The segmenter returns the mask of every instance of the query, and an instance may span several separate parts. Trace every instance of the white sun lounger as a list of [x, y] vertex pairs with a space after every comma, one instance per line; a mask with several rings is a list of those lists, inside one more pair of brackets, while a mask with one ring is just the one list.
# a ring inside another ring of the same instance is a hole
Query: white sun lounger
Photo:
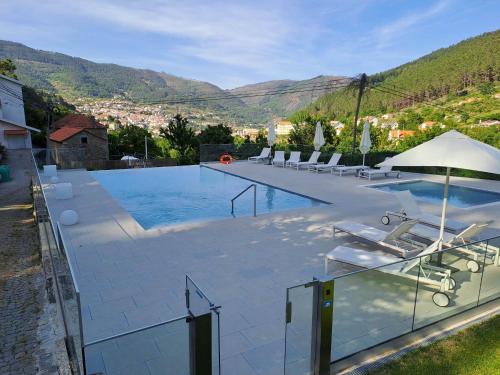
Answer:
[[343, 232], [348, 234], [399, 252], [404, 258], [422, 250], [426, 246], [422, 243], [408, 238], [402, 238], [413, 226], [417, 224], [417, 221], [408, 220], [395, 227], [392, 231], [388, 232], [366, 225], [359, 223], [347, 221], [342, 221], [334, 224], [333, 229], [334, 238], [338, 232]]
[[303, 167], [307, 167], [306, 168], [312, 165], [316, 165], [318, 162], [319, 157], [321, 154], [322, 153], [318, 151], [314, 151], [311, 155], [308, 161], [304, 162], [300, 162], [300, 161], [295, 163], [291, 163], [290, 166], [295, 168], [298, 170]]
[[310, 165], [308, 169], [311, 171], [314, 171], [318, 173], [322, 171], [329, 171], [327, 170], [333, 171], [331, 170], [335, 167], [341, 166], [338, 163], [342, 155], [342, 154], [338, 153], [334, 153], [327, 164], [318, 164]]
[[394, 171], [392, 170], [392, 166], [383, 166], [380, 168], [372, 168], [361, 170], [359, 173], [359, 177], [363, 178], [367, 178], [371, 181], [372, 176], [382, 175], [386, 177], [393, 175], [397, 176], [396, 177], [396, 178], [400, 178], [400, 172], [398, 171]]
[[300, 162], [300, 151], [292, 151], [289, 158], [286, 162], [285, 166], [288, 167], [298, 162]]
[[332, 169], [332, 175], [334, 171], [337, 172], [338, 172], [339, 176], [341, 176], [346, 173], [349, 172], [353, 172], [357, 175], [359, 175], [359, 172], [365, 169], [369, 169], [369, 167], [361, 165], [356, 165], [358, 166], [337, 166], [333, 168]]
[[267, 147], [263, 148], [260, 154], [261, 155], [249, 157], [248, 160], [248, 161], [252, 161], [257, 163], [260, 161], [268, 160], [270, 157], [271, 152], [271, 148]]
[[[474, 259], [467, 261], [467, 268], [472, 272], [478, 272], [480, 268], [480, 263], [482, 263], [480, 256], [485, 256], [490, 257], [494, 265], [500, 267], [500, 248], [492, 245], [479, 242], [474, 243], [478, 235], [488, 226], [487, 222], [482, 224], [472, 224], [461, 232], [457, 234], [453, 234], [448, 232], [444, 232], [443, 244], [448, 247], [454, 247], [458, 251], [472, 257]], [[420, 225], [416, 225], [408, 231], [413, 235], [435, 241], [439, 238], [439, 230], [428, 226]]]
[[272, 165], [275, 166], [280, 166], [285, 167], [285, 152], [283, 151], [275, 151], [274, 156], [274, 157], [272, 160]]
[[[448, 306], [450, 301], [449, 297], [446, 293], [455, 288], [455, 282], [451, 276], [451, 270], [441, 267], [431, 265], [421, 260], [421, 256], [429, 255], [438, 250], [438, 242], [434, 242], [420, 253], [418, 258], [412, 259], [405, 261], [398, 257], [390, 255], [383, 255], [376, 252], [353, 248], [345, 246], [338, 246], [325, 256], [325, 274], [329, 272], [328, 262], [331, 260], [354, 265], [360, 267], [369, 269], [374, 268], [378, 271], [392, 274], [406, 278], [416, 282], [428, 284], [439, 288], [439, 291], [434, 293], [432, 297], [434, 303], [439, 306], [444, 307]], [[419, 267], [419, 270], [416, 274], [410, 273], [415, 267]]]
[[[421, 223], [430, 226], [438, 228], [440, 227], [441, 218], [435, 215], [428, 213], [423, 213], [409, 190], [394, 192], [394, 194], [402, 206], [402, 210], [400, 212], [386, 211], [385, 215], [381, 218], [382, 223], [386, 225], [390, 223], [390, 216], [395, 216], [404, 220], [408, 219], [413, 220], [417, 220]], [[446, 219], [445, 224], [445, 229], [455, 233], [459, 232], [467, 228], [467, 224], [449, 219]]]

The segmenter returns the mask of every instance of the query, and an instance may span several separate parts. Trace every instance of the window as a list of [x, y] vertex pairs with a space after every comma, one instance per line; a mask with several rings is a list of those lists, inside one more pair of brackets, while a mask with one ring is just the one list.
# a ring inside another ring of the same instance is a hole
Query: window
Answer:
[[87, 136], [81, 136], [80, 141], [81, 139], [81, 144], [88, 144], [88, 140]]

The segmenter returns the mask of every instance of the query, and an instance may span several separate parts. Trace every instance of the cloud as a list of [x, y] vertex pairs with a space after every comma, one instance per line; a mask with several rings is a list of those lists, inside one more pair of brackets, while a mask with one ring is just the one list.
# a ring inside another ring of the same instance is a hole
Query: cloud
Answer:
[[393, 22], [376, 29], [374, 33], [377, 40], [377, 49], [381, 49], [390, 45], [394, 38], [402, 36], [407, 30], [417, 25], [422, 24], [432, 18], [444, 11], [450, 4], [452, 0], [441, 0], [436, 3], [425, 11], [418, 13], [416, 13], [402, 17]]

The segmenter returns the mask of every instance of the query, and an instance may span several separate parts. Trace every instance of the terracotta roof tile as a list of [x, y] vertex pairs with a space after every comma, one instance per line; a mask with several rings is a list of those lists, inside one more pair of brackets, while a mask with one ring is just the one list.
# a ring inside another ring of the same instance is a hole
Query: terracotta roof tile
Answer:
[[74, 128], [105, 128], [105, 126], [96, 121], [94, 117], [81, 114], [70, 114], [55, 122], [51, 125], [56, 129], [60, 129], [65, 127]]
[[84, 130], [84, 128], [66, 127], [59, 129], [54, 132], [50, 134], [50, 140], [57, 142], [62, 142], [67, 139]]

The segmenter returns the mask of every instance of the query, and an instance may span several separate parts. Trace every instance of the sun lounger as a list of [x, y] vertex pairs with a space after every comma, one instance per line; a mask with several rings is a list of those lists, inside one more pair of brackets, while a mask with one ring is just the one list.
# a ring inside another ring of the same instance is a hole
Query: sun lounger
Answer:
[[311, 171], [314, 171], [318, 173], [322, 171], [326, 171], [330, 170], [330, 171], [335, 167], [341, 166], [342, 165], [338, 165], [338, 163], [342, 155], [342, 154], [338, 153], [334, 153], [327, 164], [318, 164], [310, 165], [308, 169]]
[[264, 161], [269, 159], [271, 154], [271, 148], [267, 147], [263, 148], [260, 154], [261, 155], [249, 157], [248, 160], [248, 161], [252, 161], [257, 163], [260, 161]]
[[356, 165], [358, 166], [337, 166], [333, 168], [332, 169], [332, 175], [334, 171], [337, 172], [338, 172], [339, 176], [341, 176], [346, 173], [350, 172], [354, 172], [357, 176], [358, 175], [360, 171], [365, 169], [369, 169], [369, 167], [361, 165]]
[[[386, 225], [390, 223], [390, 216], [395, 216], [400, 218], [403, 220], [417, 220], [421, 223], [430, 226], [440, 228], [441, 218], [435, 215], [429, 213], [425, 213], [421, 210], [410, 191], [405, 190], [393, 193], [396, 197], [402, 206], [402, 210], [400, 212], [386, 211], [385, 215], [381, 218], [382, 223]], [[459, 232], [467, 228], [467, 224], [449, 219], [446, 219], [445, 224], [445, 229], [455, 233]]]
[[285, 166], [288, 167], [298, 162], [300, 162], [300, 151], [292, 151], [289, 158], [286, 162]]
[[299, 162], [301, 161], [294, 163], [290, 163], [290, 167], [293, 167], [297, 169], [298, 170], [303, 167], [307, 167], [306, 168], [312, 165], [316, 165], [318, 162], [319, 157], [321, 154], [322, 153], [318, 151], [314, 151], [311, 155], [308, 161], [304, 162]]
[[408, 220], [395, 227], [392, 231], [388, 232], [366, 225], [359, 223], [347, 221], [342, 221], [334, 224], [333, 228], [334, 238], [338, 232], [343, 232], [358, 238], [371, 242], [398, 252], [405, 258], [414, 254], [422, 250], [425, 246], [422, 242], [415, 241], [407, 236], [408, 232], [418, 222]]
[[[494, 265], [500, 267], [500, 248], [492, 245], [483, 243], [476, 241], [478, 235], [488, 226], [487, 222], [482, 224], [472, 224], [461, 232], [457, 234], [453, 234], [448, 232], [444, 232], [443, 245], [456, 248], [456, 250], [474, 258], [467, 261], [467, 268], [472, 272], [478, 272], [480, 268], [480, 263], [483, 263], [481, 256], [490, 257]], [[420, 225], [416, 225], [408, 231], [413, 235], [432, 241], [435, 241], [439, 239], [439, 230], [428, 226]]]
[[272, 160], [272, 165], [275, 166], [280, 166], [285, 167], [285, 152], [283, 151], [275, 151], [274, 156], [274, 157]]
[[397, 179], [401, 176], [399, 171], [394, 171], [392, 170], [392, 166], [383, 166], [380, 168], [372, 168], [361, 170], [359, 173], [359, 177], [363, 178], [367, 178], [371, 181], [372, 176], [382, 175], [386, 177], [388, 177], [392, 175], [395, 175]]
[[403, 277], [419, 283], [424, 283], [439, 288], [439, 291], [435, 292], [432, 297], [434, 303], [441, 307], [445, 307], [449, 305], [450, 299], [446, 292], [454, 289], [456, 285], [455, 281], [451, 276], [451, 270], [441, 267], [431, 265], [423, 261], [420, 256], [429, 255], [438, 250], [438, 242], [435, 242], [420, 252], [419, 257], [414, 259], [406, 260], [390, 255], [383, 255], [379, 253], [371, 251], [344, 246], [339, 246], [334, 249], [325, 256], [325, 273], [329, 272], [328, 262], [331, 260], [354, 265], [360, 267], [370, 269], [374, 268], [378, 271]]

